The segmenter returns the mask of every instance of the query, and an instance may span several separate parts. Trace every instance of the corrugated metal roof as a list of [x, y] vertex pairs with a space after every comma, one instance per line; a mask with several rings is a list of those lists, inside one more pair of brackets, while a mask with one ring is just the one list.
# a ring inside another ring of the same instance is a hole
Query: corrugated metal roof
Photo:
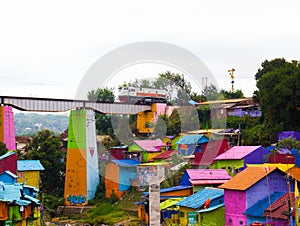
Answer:
[[172, 156], [173, 154], [177, 154], [177, 151], [172, 150], [168, 150], [152, 158], [155, 159], [166, 159]]
[[233, 147], [232, 147], [228, 150], [222, 154], [216, 157], [215, 160], [220, 160], [237, 159], [241, 159], [263, 146], [235, 146]]
[[176, 144], [184, 144], [188, 145], [195, 144], [199, 144], [208, 142], [209, 139], [205, 136], [202, 134], [198, 135], [185, 135], [176, 142]]
[[222, 179], [231, 179], [231, 176], [227, 173], [226, 169], [187, 169], [186, 171], [191, 181], [192, 180], [205, 180]]
[[262, 217], [264, 216], [264, 212], [267, 207], [271, 204], [277, 200], [283, 195], [284, 195], [284, 192], [275, 192], [271, 194], [269, 198], [268, 196], [263, 199], [260, 200], [253, 205], [249, 208], [248, 207], [244, 213], [245, 215], [257, 217]]
[[[30, 204], [32, 202], [22, 198], [21, 192], [23, 188], [21, 184], [3, 184], [2, 182], [1, 187], [3, 186], [2, 190], [0, 192], [0, 201], [5, 202], [10, 202], [10, 203], [14, 202], [19, 205], [24, 205], [26, 206]], [[30, 199], [34, 197], [29, 198]], [[36, 202], [36, 199], [35, 200]]]
[[182, 200], [184, 198], [169, 198], [171, 199], [167, 199], [167, 200], [160, 203], [160, 208], [161, 210], [165, 209], [174, 205], [178, 202]]
[[246, 190], [265, 177], [277, 169], [276, 167], [270, 167], [266, 168], [262, 167], [248, 167], [227, 182], [220, 186], [218, 187], [220, 188], [234, 190]]
[[158, 139], [154, 140], [134, 140], [134, 144], [135, 143], [144, 150], [150, 152], [157, 152], [161, 150], [157, 150], [157, 147], [166, 146], [166, 145], [162, 140]]
[[230, 179], [225, 179], [223, 180], [188, 180], [192, 183], [191, 184], [195, 186], [196, 185], [211, 185], [215, 184], [220, 185], [228, 181]]
[[140, 164], [140, 162], [136, 160], [132, 159], [126, 159], [122, 160], [112, 160], [112, 162], [113, 162], [119, 166], [122, 167], [136, 167], [136, 165]]
[[[185, 186], [180, 185], [176, 186], [167, 188], [160, 189], [160, 193], [164, 193], [168, 192], [177, 191], [181, 190], [188, 189], [192, 188], [192, 186]], [[148, 192], [143, 192], [143, 194], [147, 195], [150, 193]]]
[[224, 191], [223, 189], [211, 188], [206, 188], [194, 194], [190, 196], [189, 196], [181, 201], [180, 201], [175, 205], [196, 209], [202, 206], [208, 199], [208, 197], [211, 201], [217, 198], [224, 196]]
[[36, 171], [45, 170], [45, 169], [41, 163], [40, 160], [18, 160], [17, 163], [17, 170], [20, 171]]
[[209, 212], [213, 210], [217, 209], [224, 206], [224, 203], [210, 207], [206, 209], [202, 209], [195, 212], [201, 213], [208, 212]]
[[14, 155], [12, 154], [17, 154], [15, 152], [11, 151], [8, 152], [4, 154], [5, 155], [0, 156], [0, 160], [1, 160], [8, 157], [9, 156]]

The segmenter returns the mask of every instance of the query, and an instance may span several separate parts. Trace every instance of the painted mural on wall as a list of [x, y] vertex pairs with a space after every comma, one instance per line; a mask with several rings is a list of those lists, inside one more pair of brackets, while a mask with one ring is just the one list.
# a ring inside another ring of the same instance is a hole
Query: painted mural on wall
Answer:
[[150, 178], [153, 176], [157, 176], [157, 166], [155, 165], [146, 165], [144, 166], [137, 166], [137, 186], [139, 190], [144, 190], [147, 185], [148, 187], [150, 180]]

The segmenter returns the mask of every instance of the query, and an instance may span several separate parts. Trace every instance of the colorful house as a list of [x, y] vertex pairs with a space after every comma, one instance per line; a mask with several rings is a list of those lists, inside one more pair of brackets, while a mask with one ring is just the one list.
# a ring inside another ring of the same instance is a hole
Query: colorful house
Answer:
[[208, 142], [210, 140], [204, 135], [185, 135], [179, 139], [176, 143], [177, 145], [178, 143], [178, 155], [185, 156], [190, 156], [195, 154], [193, 153], [200, 151], [201, 147], [203, 144]]
[[139, 162], [147, 162], [151, 159], [158, 155], [158, 154], [162, 153], [162, 151], [161, 147], [165, 147], [167, 145], [159, 139], [154, 139], [156, 140], [134, 140], [132, 144], [128, 146], [128, 154], [136, 154]]
[[[266, 223], [270, 225], [288, 225], [288, 216], [285, 216], [285, 219], [281, 219], [277, 215], [275, 219], [275, 215], [271, 213], [272, 214], [274, 218], [272, 220], [270, 219], [267, 220], [267, 215], [266, 217], [265, 213], [270, 212], [265, 210], [269, 207], [273, 208], [272, 207], [274, 202], [281, 198], [285, 193], [283, 192], [275, 192], [267, 196], [263, 199], [260, 200], [250, 207], [246, 209], [247, 210], [243, 213], [247, 216], [247, 221], [249, 225], [256, 222], [262, 223]], [[284, 211], [288, 211], [288, 206], [287, 204], [285, 210], [281, 210]], [[270, 213], [266, 214], [269, 215], [269, 214]]]
[[224, 190], [215, 188], [206, 188], [182, 200], [174, 205], [179, 206], [179, 225], [212, 225], [223, 226], [225, 225], [224, 216]]
[[180, 185], [187, 186], [193, 186], [194, 190], [194, 192], [196, 192], [205, 188], [206, 187], [216, 187], [226, 182], [231, 179], [231, 176], [229, 175], [225, 169], [187, 169], [184, 173], [184, 174], [181, 180]]
[[0, 157], [0, 174], [1, 174], [7, 170], [8, 170], [14, 174], [17, 174], [17, 155], [14, 151], [10, 151], [5, 154], [1, 156]]
[[195, 156], [194, 161], [190, 164], [193, 166], [198, 166], [196, 167], [203, 166], [209, 166], [213, 163], [215, 158], [229, 149], [228, 140], [226, 139], [221, 139], [219, 140], [211, 140], [208, 142], [203, 144], [203, 146], [201, 149], [197, 149], [195, 152]]
[[264, 163], [264, 156], [269, 153], [267, 149], [261, 146], [236, 146], [232, 147], [227, 151], [215, 158], [215, 162], [212, 167], [212, 168], [219, 169], [226, 169], [229, 174], [233, 176], [234, 175], [246, 168], [247, 163], [248, 164], [260, 164]]
[[25, 188], [31, 192], [25, 192], [23, 185], [19, 184], [5, 184], [2, 182], [0, 182], [0, 224], [9, 226], [16, 225], [34, 225], [38, 226], [41, 225], [40, 218], [39, 200], [36, 197], [36, 190], [29, 188]]
[[19, 160], [17, 161], [18, 177], [17, 182], [35, 187], [39, 189], [40, 185], [40, 171], [46, 170], [45, 169], [39, 160]]
[[275, 149], [275, 147], [271, 146], [266, 148], [270, 151], [269, 158], [269, 162], [272, 163], [292, 164], [296, 163], [295, 162], [295, 157], [291, 152], [290, 150], [286, 149]]
[[287, 181], [285, 177], [285, 173], [275, 167], [248, 167], [243, 171], [238, 174], [230, 180], [218, 187], [224, 189], [225, 217], [226, 225], [238, 226], [243, 225], [249, 225], [252, 220], [251, 218], [248, 219], [245, 211], [259, 201], [264, 199], [272, 194], [276, 192], [287, 192], [290, 188], [294, 189], [294, 184], [292, 180], [289, 188]]
[[106, 190], [106, 197], [109, 198], [114, 194], [117, 198], [121, 198], [132, 185], [133, 187], [136, 183], [137, 174], [136, 171], [136, 166], [141, 163], [135, 160], [111, 160], [106, 166], [105, 186]]

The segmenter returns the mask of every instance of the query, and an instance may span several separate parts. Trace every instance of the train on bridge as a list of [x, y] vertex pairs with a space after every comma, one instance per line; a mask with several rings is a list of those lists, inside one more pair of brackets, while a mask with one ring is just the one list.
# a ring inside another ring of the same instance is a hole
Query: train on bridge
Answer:
[[167, 91], [161, 89], [147, 88], [129, 86], [125, 86], [127, 87], [124, 87], [119, 90], [119, 95], [118, 95], [120, 103], [126, 103], [143, 104], [164, 103], [166, 103], [168, 95]]

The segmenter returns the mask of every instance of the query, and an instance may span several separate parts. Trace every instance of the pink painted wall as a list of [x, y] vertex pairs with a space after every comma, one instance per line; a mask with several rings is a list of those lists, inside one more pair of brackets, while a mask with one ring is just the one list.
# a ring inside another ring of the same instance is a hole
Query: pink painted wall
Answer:
[[14, 125], [14, 118], [12, 108], [11, 106], [4, 106], [4, 116], [3, 114], [4, 120], [4, 142], [6, 145], [8, 150], [16, 150], [15, 130]]
[[243, 213], [246, 209], [246, 193], [245, 191], [241, 191], [229, 190], [225, 189], [227, 190], [224, 190], [224, 194], [225, 214], [225, 225], [230, 226], [228, 225], [233, 226], [247, 225], [247, 218]]

